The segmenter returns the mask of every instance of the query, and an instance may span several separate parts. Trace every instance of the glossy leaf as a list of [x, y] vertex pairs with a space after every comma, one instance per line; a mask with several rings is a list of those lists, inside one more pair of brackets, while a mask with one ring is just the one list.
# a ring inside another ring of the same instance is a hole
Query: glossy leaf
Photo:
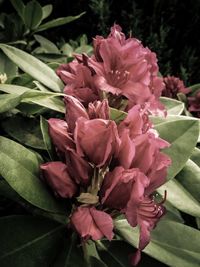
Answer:
[[64, 86], [62, 82], [53, 70], [45, 64], [31, 55], [17, 48], [9, 46], [4, 44], [0, 44], [0, 47], [7, 56], [17, 65], [25, 72], [27, 73], [40, 82], [52, 90], [56, 92], [61, 92]]
[[25, 25], [26, 25], [28, 29], [32, 30], [38, 27], [40, 24], [42, 20], [43, 13], [41, 5], [37, 1], [33, 0], [29, 2], [28, 2], [26, 6], [25, 5], [24, 14], [24, 19]]
[[17, 95], [13, 94], [11, 95], [7, 94], [3, 94], [1, 95], [0, 96], [0, 113], [6, 112], [13, 109], [14, 108], [20, 103], [21, 99], [21, 97]]
[[177, 180], [173, 179], [163, 185], [159, 188], [156, 190], [162, 195], [164, 195], [164, 192], [167, 191], [167, 198], [168, 202], [178, 209], [184, 212], [196, 217], [200, 217], [200, 205], [198, 201], [191, 195], [187, 189], [182, 186]]
[[49, 16], [50, 16], [51, 12], [52, 14], [53, 7], [50, 3], [49, 5], [44, 5], [46, 6], [42, 7], [42, 20], [43, 20]]
[[167, 111], [167, 114], [170, 115], [179, 115], [183, 112], [184, 108], [184, 103], [181, 102], [177, 100], [165, 97], [161, 97], [160, 99], [161, 103], [163, 103]]
[[49, 267], [54, 259], [57, 255], [63, 243], [64, 226], [47, 219], [43, 219], [31, 216], [9, 216], [0, 218], [0, 233], [1, 237], [0, 248], [0, 266], [3, 267], [13, 266], [18, 267], [36, 267], [40, 266]]
[[[172, 163], [168, 170], [168, 174], [167, 178], [172, 179], [183, 168], [186, 162], [191, 155], [196, 145], [199, 134], [199, 124], [197, 120], [180, 120], [176, 121], [173, 121], [159, 124], [155, 125], [155, 129], [159, 132], [160, 137], [169, 142], [171, 146], [163, 151], [171, 157]], [[177, 154], [178, 156], [178, 161], [177, 158]]]
[[21, 143], [28, 146], [38, 149], [46, 149], [45, 144], [44, 144], [41, 131], [39, 121], [35, 119], [31, 118], [26, 118], [18, 116], [13, 117], [9, 118], [2, 122], [2, 126], [5, 132], [12, 137]]
[[45, 120], [41, 115], [40, 117], [40, 126], [43, 138], [43, 142], [44, 140], [45, 147], [48, 153], [51, 160], [53, 161], [54, 156], [54, 152], [51, 140], [49, 135], [48, 128], [48, 124], [47, 120]]
[[[176, 177], [176, 178], [184, 187], [187, 190], [191, 193], [193, 197], [200, 201], [200, 167], [191, 160], [188, 160], [185, 165], [183, 169], [180, 171]], [[199, 204], [200, 206], [200, 203]]]
[[46, 186], [39, 178], [39, 166], [41, 163], [38, 158], [37, 155], [21, 145], [11, 140], [1, 136], [0, 139], [0, 174], [18, 194], [28, 202], [42, 209], [56, 213], [63, 212], [62, 208], [53, 195], [48, 191]]
[[34, 31], [37, 32], [38, 32], [46, 30], [51, 28], [56, 27], [63, 25], [64, 25], [75, 20], [79, 18], [86, 13], [84, 12], [79, 15], [75, 16], [71, 16], [60, 18], [55, 19], [41, 25]]
[[[199, 257], [200, 245], [199, 240], [200, 236], [200, 232], [188, 226], [176, 222], [165, 220], [161, 220], [158, 224], [156, 228], [152, 231], [150, 244], [144, 249], [144, 252], [156, 259], [170, 266], [175, 267], [181, 267], [185, 266], [190, 267], [199, 267]], [[136, 247], [138, 246], [138, 240], [139, 232], [137, 227], [133, 228], [128, 224], [126, 220], [119, 220], [115, 222], [115, 229], [127, 242]]]

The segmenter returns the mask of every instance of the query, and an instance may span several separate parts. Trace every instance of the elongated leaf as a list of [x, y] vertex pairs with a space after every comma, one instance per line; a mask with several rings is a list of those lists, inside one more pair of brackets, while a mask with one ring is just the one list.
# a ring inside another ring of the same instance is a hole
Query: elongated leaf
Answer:
[[34, 36], [37, 42], [39, 42], [39, 43], [44, 51], [42, 52], [49, 53], [53, 53], [60, 54], [60, 50], [58, 49], [56, 45], [46, 38], [43, 37], [43, 36], [35, 34]]
[[[191, 160], [188, 160], [185, 165], [184, 168], [180, 171], [176, 177], [177, 180], [183, 185], [185, 189], [189, 191], [193, 196], [195, 198], [199, 201], [200, 201], [200, 167]], [[200, 206], [200, 203], [199, 204]]]
[[50, 3], [49, 5], [44, 5], [46, 6], [42, 7], [42, 20], [43, 20], [49, 16], [50, 16], [51, 12], [52, 14], [53, 7]]
[[[170, 156], [171, 160], [172, 160], [172, 164], [169, 169], [167, 178], [170, 179], [174, 177], [184, 166], [186, 162], [191, 155], [196, 145], [199, 134], [199, 124], [197, 120], [179, 120], [177, 121], [173, 121], [159, 124], [155, 125], [155, 129], [158, 130], [160, 137], [169, 142], [171, 145], [169, 148], [165, 149], [165, 153]], [[177, 154], [178, 156], [178, 161], [177, 158]]]
[[[110, 267], [131, 267], [130, 259], [130, 255], [134, 255], [133, 254], [136, 250], [129, 244], [128, 243], [121, 240], [112, 240], [112, 242], [102, 240], [96, 242], [97, 248], [100, 256], [105, 263]], [[143, 253], [141, 260], [137, 266], [138, 267], [145, 267], [149, 266], [156, 267], [167, 267], [166, 265], [144, 254]]]
[[163, 185], [158, 189], [156, 190], [162, 195], [164, 195], [164, 192], [167, 191], [167, 199], [173, 206], [182, 211], [196, 217], [200, 217], [200, 205], [198, 201], [176, 180], [174, 178]]
[[[152, 231], [150, 244], [145, 248], [144, 252], [156, 259], [172, 267], [181, 267], [185, 266], [190, 267], [199, 267], [199, 257], [200, 245], [199, 240], [200, 236], [200, 232], [188, 226], [176, 222], [164, 220], [160, 221], [156, 228]], [[137, 227], [133, 228], [128, 224], [126, 220], [120, 220], [115, 222], [115, 227], [117, 231], [127, 242], [136, 247], [137, 247], [138, 243], [138, 238], [139, 232]]]
[[71, 16], [60, 18], [58, 18], [43, 24], [38, 27], [35, 31], [36, 32], [44, 31], [45, 30], [55, 27], [63, 25], [73, 21], [79, 18], [86, 13], [84, 12], [79, 15], [75, 16]]
[[27, 201], [36, 206], [47, 211], [56, 212], [61, 212], [63, 211], [61, 207], [54, 197], [49, 192], [46, 187], [39, 178], [39, 167], [40, 163], [36, 154], [27, 149], [21, 145], [13, 141], [1, 136], [0, 139], [0, 173], [13, 189], [23, 198]]
[[22, 103], [31, 103], [39, 105], [43, 107], [57, 111], [63, 113], [65, 113], [65, 109], [63, 101], [59, 98], [55, 96], [54, 95], [54, 94], [46, 92], [39, 92], [41, 91], [36, 92], [31, 90], [31, 91], [24, 93], [22, 97], [23, 97]]
[[189, 88], [191, 91], [193, 95], [197, 93], [196, 92], [200, 89], [200, 83], [198, 84], [196, 84], [189, 87]]
[[52, 221], [31, 216], [8, 216], [10, 217], [0, 218], [0, 233], [1, 237], [0, 248], [0, 266], [3, 267], [13, 266], [18, 267], [36, 267], [40, 266], [49, 267], [59, 251], [61, 245], [62, 247], [63, 240], [62, 236], [64, 227], [59, 224]]
[[34, 78], [39, 81], [52, 90], [56, 92], [61, 92], [64, 86], [62, 82], [52, 69], [42, 62], [31, 55], [17, 48], [9, 46], [4, 44], [0, 44], [0, 47], [7, 56], [17, 65], [25, 72], [32, 76]]
[[8, 94], [4, 94], [0, 95], [0, 113], [6, 112], [13, 109], [14, 108], [20, 103], [21, 99], [21, 97], [15, 94], [10, 95]]
[[17, 73], [17, 66], [2, 52], [0, 52], [0, 74], [2, 74], [6, 73], [6, 74], [8, 78], [16, 75]]
[[95, 243], [91, 240], [88, 240], [90, 241], [84, 243], [84, 254], [86, 262], [88, 267], [108, 267], [100, 258], [98, 253], [96, 247]]
[[196, 147], [195, 148], [190, 158], [193, 162], [195, 162], [200, 168], [200, 149]]
[[161, 97], [160, 100], [165, 106], [168, 115], [178, 115], [182, 114], [182, 113], [184, 109], [184, 103], [181, 102], [177, 100], [165, 97]]
[[15, 85], [9, 84], [0, 84], [0, 91], [10, 94], [18, 95], [19, 96], [28, 91], [32, 89], [22, 86]]
[[42, 135], [39, 122], [35, 119], [20, 117], [21, 116], [17, 116], [9, 118], [2, 122], [2, 126], [6, 133], [7, 133], [12, 137], [21, 143], [28, 146], [38, 149], [46, 149], [45, 145], [43, 141]]
[[11, 3], [17, 12], [19, 16], [20, 16], [23, 21], [24, 19], [24, 12], [25, 6], [22, 0], [10, 0]]
[[28, 3], [25, 7], [24, 12], [24, 19], [25, 25], [26, 25], [28, 29], [32, 30], [38, 27], [40, 24], [42, 20], [43, 13], [41, 5], [37, 1], [33, 0], [29, 2]]
[[78, 239], [76, 234], [74, 232], [69, 239], [64, 238], [66, 239], [65, 240], [63, 247], [59, 256], [53, 263], [53, 267], [73, 267], [77, 266], [86, 267], [84, 260], [83, 252], [82, 251], [82, 247], [81, 247], [77, 245]]
[[40, 125], [43, 138], [44, 143], [47, 151], [51, 160], [53, 161], [54, 156], [54, 152], [51, 140], [49, 135], [48, 128], [48, 123], [41, 115], [40, 117]]

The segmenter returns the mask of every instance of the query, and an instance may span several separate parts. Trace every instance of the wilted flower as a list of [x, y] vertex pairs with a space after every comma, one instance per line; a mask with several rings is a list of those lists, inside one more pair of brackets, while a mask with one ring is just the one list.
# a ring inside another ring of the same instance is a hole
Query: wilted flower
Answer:
[[162, 92], [162, 96], [168, 97], [171, 98], [177, 99], [177, 94], [180, 93], [187, 94], [191, 91], [187, 88], [186, 88], [182, 80], [181, 81], [178, 77], [172, 76], [166, 76], [168, 77], [164, 77], [163, 81], [165, 86]]

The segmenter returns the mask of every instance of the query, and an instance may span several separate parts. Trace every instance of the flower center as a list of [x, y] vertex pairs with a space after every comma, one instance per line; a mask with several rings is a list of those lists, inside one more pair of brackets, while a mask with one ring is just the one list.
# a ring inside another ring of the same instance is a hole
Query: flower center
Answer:
[[126, 70], [122, 71], [116, 70], [111, 70], [108, 74], [108, 78], [109, 84], [112, 84], [110, 85], [115, 86], [119, 88], [123, 86], [128, 80], [130, 75], [130, 72]]

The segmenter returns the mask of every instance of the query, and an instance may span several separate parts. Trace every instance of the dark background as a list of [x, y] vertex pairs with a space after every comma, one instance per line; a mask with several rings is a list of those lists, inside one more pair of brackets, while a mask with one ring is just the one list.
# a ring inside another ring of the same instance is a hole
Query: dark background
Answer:
[[[39, 0], [41, 5], [52, 4], [54, 8], [50, 19], [71, 15], [76, 15], [86, 10], [86, 14], [78, 20], [69, 24], [43, 32], [42, 35], [50, 39], [51, 41], [56, 42], [62, 37], [67, 41], [70, 39], [75, 39], [82, 34], [86, 34], [90, 43], [95, 35], [107, 35], [111, 26], [115, 22], [121, 25], [124, 31], [128, 36], [131, 31], [133, 36], [141, 40], [145, 46], [147, 46], [152, 50], [157, 53], [161, 73], [165, 76], [169, 74], [181, 77], [187, 85], [195, 84], [200, 82], [200, 0], [133, 0], [119, 1], [109, 0], [75, 0], [71, 1], [67, 0]], [[2, 12], [12, 13], [14, 10], [8, 0], [4, 1], [0, 0], [1, 4], [0, 7]]]

